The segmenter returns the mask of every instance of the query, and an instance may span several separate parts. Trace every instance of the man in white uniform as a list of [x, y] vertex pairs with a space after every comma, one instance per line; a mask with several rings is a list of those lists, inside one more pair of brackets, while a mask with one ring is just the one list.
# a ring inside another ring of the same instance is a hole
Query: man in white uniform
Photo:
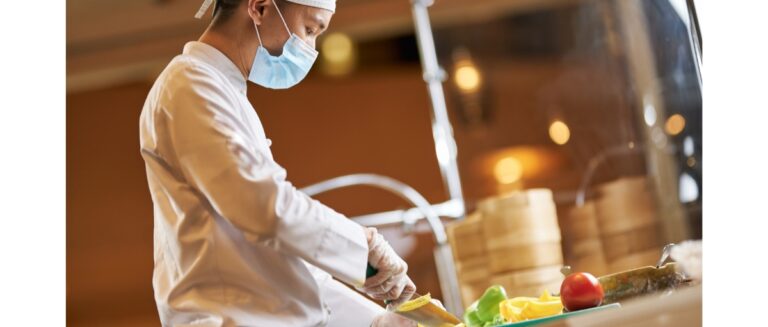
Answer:
[[[141, 153], [145, 161], [148, 181], [154, 205], [154, 294], [163, 326], [409, 326], [416, 325], [387, 311], [339, 282], [347, 283], [377, 300], [406, 301], [414, 294], [416, 288], [406, 274], [407, 266], [375, 229], [364, 228], [299, 191], [287, 181], [285, 170], [274, 161], [270, 148], [271, 142], [266, 136], [256, 112], [246, 97], [246, 80], [271, 88], [289, 88], [302, 80], [316, 58], [315, 40], [328, 26], [335, 9], [335, 0], [218, 0], [211, 24], [198, 41], [186, 43], [182, 54], [173, 59], [154, 84], [145, 103], [140, 119]], [[370, 262], [379, 272], [366, 280], [366, 267]], [[212, 1], [206, 0], [198, 15], [204, 14]]]

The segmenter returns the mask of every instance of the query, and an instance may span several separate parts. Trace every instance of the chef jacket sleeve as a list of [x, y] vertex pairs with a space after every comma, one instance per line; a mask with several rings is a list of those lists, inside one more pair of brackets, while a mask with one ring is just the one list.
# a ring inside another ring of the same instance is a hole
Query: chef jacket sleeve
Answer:
[[347, 287], [334, 279], [330, 278], [321, 286], [321, 293], [331, 312], [327, 326], [371, 326], [375, 318], [380, 315], [386, 313], [385, 309], [363, 296]]
[[186, 67], [186, 72], [165, 91], [164, 96], [168, 97], [166, 113], [169, 117], [169, 132], [183, 178], [207, 199], [215, 212], [241, 230], [248, 241], [270, 246], [281, 252], [297, 256], [326, 271], [340, 280], [358, 287], [364, 283], [368, 252], [366, 237], [362, 227], [298, 190], [286, 178], [286, 171], [267, 155], [269, 147], [256, 145], [255, 138], [240, 115], [237, 100], [227, 89], [221, 87], [203, 67]]

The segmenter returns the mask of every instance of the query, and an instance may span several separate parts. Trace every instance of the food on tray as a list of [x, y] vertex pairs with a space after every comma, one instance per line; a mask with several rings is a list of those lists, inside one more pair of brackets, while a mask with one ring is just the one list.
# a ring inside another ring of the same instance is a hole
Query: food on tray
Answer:
[[569, 274], [562, 283], [560, 291], [560, 296], [564, 307], [570, 311], [575, 311], [600, 306], [603, 301], [604, 295], [604, 291], [602, 286], [596, 277], [588, 273], [582, 272]]
[[609, 275], [603, 276], [598, 279], [605, 292], [605, 296], [604, 303], [606, 304], [618, 302], [630, 298], [673, 289], [679, 286], [684, 285], [688, 282], [684, 275], [677, 271], [675, 263], [670, 263], [658, 268], [651, 266], [634, 269]]
[[500, 313], [506, 322], [516, 322], [546, 317], [562, 313], [563, 307], [560, 297], [552, 296], [549, 292], [545, 290], [540, 297], [536, 298], [532, 297], [517, 297], [505, 300], [500, 305]]
[[488, 288], [480, 299], [476, 301], [466, 309], [464, 316], [464, 327], [489, 327], [555, 315], [562, 313], [563, 306], [559, 297], [551, 295], [548, 291], [544, 291], [540, 297], [516, 297], [508, 299], [503, 286], [495, 285]]
[[464, 316], [464, 322], [467, 327], [481, 327], [494, 326], [505, 323], [499, 312], [499, 304], [507, 298], [505, 289], [499, 285], [495, 285], [488, 288], [481, 297], [466, 309]]
[[406, 312], [414, 310], [419, 308], [425, 305], [431, 301], [431, 294], [428, 294], [412, 299], [400, 305], [397, 309], [398, 312]]

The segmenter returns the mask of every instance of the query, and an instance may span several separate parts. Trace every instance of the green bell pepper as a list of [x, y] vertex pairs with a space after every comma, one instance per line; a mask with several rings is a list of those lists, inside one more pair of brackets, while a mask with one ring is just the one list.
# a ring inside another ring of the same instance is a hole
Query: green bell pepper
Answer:
[[478, 301], [475, 301], [466, 309], [463, 318], [464, 323], [466, 327], [484, 327], [484, 322], [479, 319], [477, 315], [477, 309]]
[[488, 288], [483, 295], [478, 301], [477, 308], [477, 317], [484, 322], [492, 322], [496, 316], [500, 314], [499, 309], [499, 303], [507, 299], [506, 291], [501, 285], [495, 285]]
[[466, 309], [463, 318], [466, 327], [480, 327], [495, 326], [504, 322], [504, 321], [499, 312], [499, 304], [507, 298], [505, 289], [499, 285], [495, 285], [488, 288], [480, 299], [476, 301]]
[[501, 314], [497, 314], [491, 321], [487, 322], [485, 322], [484, 327], [490, 327], [499, 326], [505, 324], [506, 322], [502, 315]]

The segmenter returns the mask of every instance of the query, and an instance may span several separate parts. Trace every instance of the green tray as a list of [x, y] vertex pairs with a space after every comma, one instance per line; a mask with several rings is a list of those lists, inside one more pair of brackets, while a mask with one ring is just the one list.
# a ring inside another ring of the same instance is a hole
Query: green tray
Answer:
[[615, 309], [621, 307], [619, 303], [610, 304], [598, 307], [560, 314], [552, 316], [518, 322], [501, 325], [496, 327], [520, 327], [533, 326], [545, 323], [568, 318], [574, 316], [596, 312], [611, 309]]

